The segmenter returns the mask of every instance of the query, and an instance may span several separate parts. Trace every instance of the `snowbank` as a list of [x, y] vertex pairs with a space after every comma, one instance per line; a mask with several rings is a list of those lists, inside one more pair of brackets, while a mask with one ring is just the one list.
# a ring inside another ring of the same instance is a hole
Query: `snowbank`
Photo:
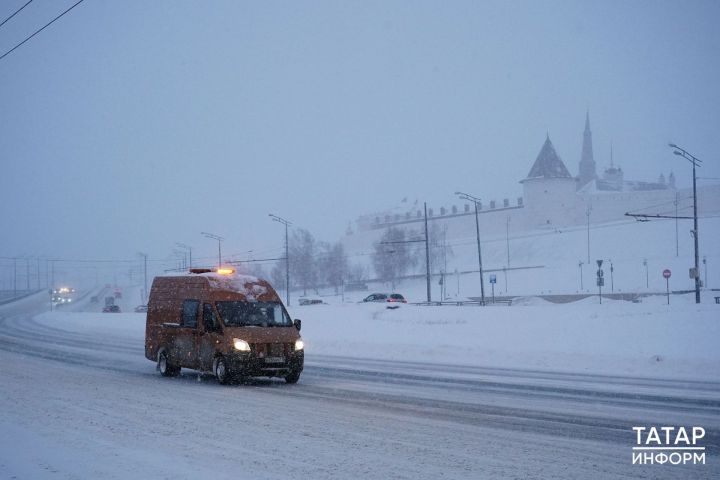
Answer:
[[715, 305], [699, 305], [683, 302], [676, 306], [651, 303], [605, 302], [600, 306], [587, 301], [566, 305], [545, 304], [507, 307], [429, 307], [405, 305], [394, 311], [377, 304], [341, 305], [321, 305], [296, 308], [293, 313], [302, 319], [308, 358], [314, 353], [408, 361], [418, 361], [512, 368], [688, 379], [720, 380], [720, 350], [716, 347], [720, 334], [720, 309]]

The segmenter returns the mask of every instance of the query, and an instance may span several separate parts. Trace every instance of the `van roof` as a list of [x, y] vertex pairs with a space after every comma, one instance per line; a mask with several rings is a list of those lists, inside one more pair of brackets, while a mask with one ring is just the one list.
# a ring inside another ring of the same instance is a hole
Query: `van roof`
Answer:
[[244, 296], [247, 301], [254, 301], [259, 300], [259, 297], [275, 297], [276, 294], [268, 282], [251, 275], [237, 274], [219, 274], [215, 272], [208, 272], [204, 273], [183, 273], [168, 275], [164, 275], [155, 277], [159, 284], [164, 284], [170, 286], [165, 282], [173, 283], [173, 280], [178, 281], [184, 284], [193, 284], [198, 285], [197, 281], [208, 286], [212, 290], [231, 292], [238, 293]]

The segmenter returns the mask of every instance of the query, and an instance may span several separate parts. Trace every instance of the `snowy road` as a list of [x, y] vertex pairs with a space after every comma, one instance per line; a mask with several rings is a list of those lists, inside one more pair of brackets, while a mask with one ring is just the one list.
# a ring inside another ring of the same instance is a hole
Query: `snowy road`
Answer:
[[[4, 393], [0, 397], [0, 431], [4, 432], [0, 452], [0, 478], [532, 478], [716, 478], [720, 472], [720, 383], [688, 382], [374, 360], [307, 354], [306, 369], [298, 385], [259, 379], [245, 385], [222, 387], [212, 377], [186, 372], [177, 379], [161, 378], [143, 355], [143, 333], [116, 327], [123, 315], [107, 314], [107, 324], [88, 325], [51, 316], [36, 317], [47, 306], [31, 299], [0, 311], [0, 371]], [[632, 425], [700, 425], [706, 429], [707, 465], [692, 466], [631, 466]]]

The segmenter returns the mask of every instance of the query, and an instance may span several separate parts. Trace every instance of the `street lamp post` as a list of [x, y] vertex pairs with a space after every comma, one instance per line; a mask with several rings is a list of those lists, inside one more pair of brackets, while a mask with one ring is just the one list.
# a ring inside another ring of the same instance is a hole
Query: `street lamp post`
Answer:
[[481, 289], [481, 305], [485, 306], [484, 284], [482, 263], [481, 244], [479, 230], [479, 225], [478, 206], [481, 200], [478, 198], [463, 192], [454, 192], [460, 199], [468, 200], [473, 202], [475, 207], [476, 232], [477, 240], [478, 256], [479, 270]]
[[583, 270], [582, 268], [584, 263], [581, 261], [579, 261], [579, 264], [578, 264], [580, 272], [580, 290], [581, 292], [584, 290], [583, 281]]
[[707, 259], [704, 255], [703, 259], [704, 273], [704, 286], [707, 290], [708, 287], [707, 280]]
[[692, 155], [684, 149], [671, 142], [669, 146], [674, 149], [673, 153], [682, 157], [692, 163], [693, 169], [693, 215], [694, 227], [692, 233], [694, 240], [694, 269], [695, 291], [695, 297], [696, 303], [700, 303], [700, 286], [699, 263], [699, 236], [698, 227], [697, 204], [696, 179], [696, 167], [701, 166], [702, 161]]
[[201, 234], [208, 238], [214, 239], [218, 241], [218, 267], [222, 267], [221, 252], [221, 242], [225, 239], [222, 237], [211, 233], [205, 232], [201, 232]]
[[646, 277], [646, 289], [649, 289], [649, 283], [648, 264], [647, 259], [643, 259], [643, 266], [645, 267]]
[[611, 283], [611, 293], [614, 293], [614, 274], [613, 276], [614, 271], [614, 267], [612, 261], [613, 260], [609, 260], [610, 265]]
[[286, 304], [289, 308], [290, 304], [290, 291], [289, 268], [289, 248], [288, 227], [292, 225], [292, 223], [285, 219], [270, 213], [268, 214], [272, 219], [272, 220], [282, 224], [285, 226], [285, 246], [286, 274]]
[[143, 300], [143, 304], [147, 304], [148, 291], [147, 290], [147, 259], [148, 255], [146, 253], [138, 252], [138, 255], [143, 257], [144, 261], [144, 281]]
[[176, 242], [176, 245], [181, 248], [188, 250], [189, 256], [189, 261], [187, 266], [188, 268], [192, 268], [192, 247], [180, 242]]

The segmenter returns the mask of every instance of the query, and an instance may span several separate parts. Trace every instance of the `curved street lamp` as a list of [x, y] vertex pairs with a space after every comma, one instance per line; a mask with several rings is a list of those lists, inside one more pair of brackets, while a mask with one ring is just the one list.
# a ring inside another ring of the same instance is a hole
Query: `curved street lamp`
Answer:
[[700, 285], [699, 262], [699, 241], [697, 207], [696, 176], [696, 168], [701, 166], [702, 161], [691, 154], [684, 149], [673, 143], [669, 143], [668, 146], [674, 149], [673, 153], [686, 159], [693, 165], [693, 217], [694, 225], [691, 233], [694, 239], [694, 269], [693, 274], [695, 282], [695, 295], [696, 303], [700, 303]]
[[454, 193], [461, 199], [470, 201], [474, 203], [475, 209], [476, 231], [478, 255], [479, 273], [480, 277], [481, 289], [481, 303], [484, 307], [485, 303], [484, 284], [482, 263], [481, 244], [479, 230], [479, 226], [478, 207], [480, 203], [480, 198], [475, 197], [469, 194], [458, 191]]

